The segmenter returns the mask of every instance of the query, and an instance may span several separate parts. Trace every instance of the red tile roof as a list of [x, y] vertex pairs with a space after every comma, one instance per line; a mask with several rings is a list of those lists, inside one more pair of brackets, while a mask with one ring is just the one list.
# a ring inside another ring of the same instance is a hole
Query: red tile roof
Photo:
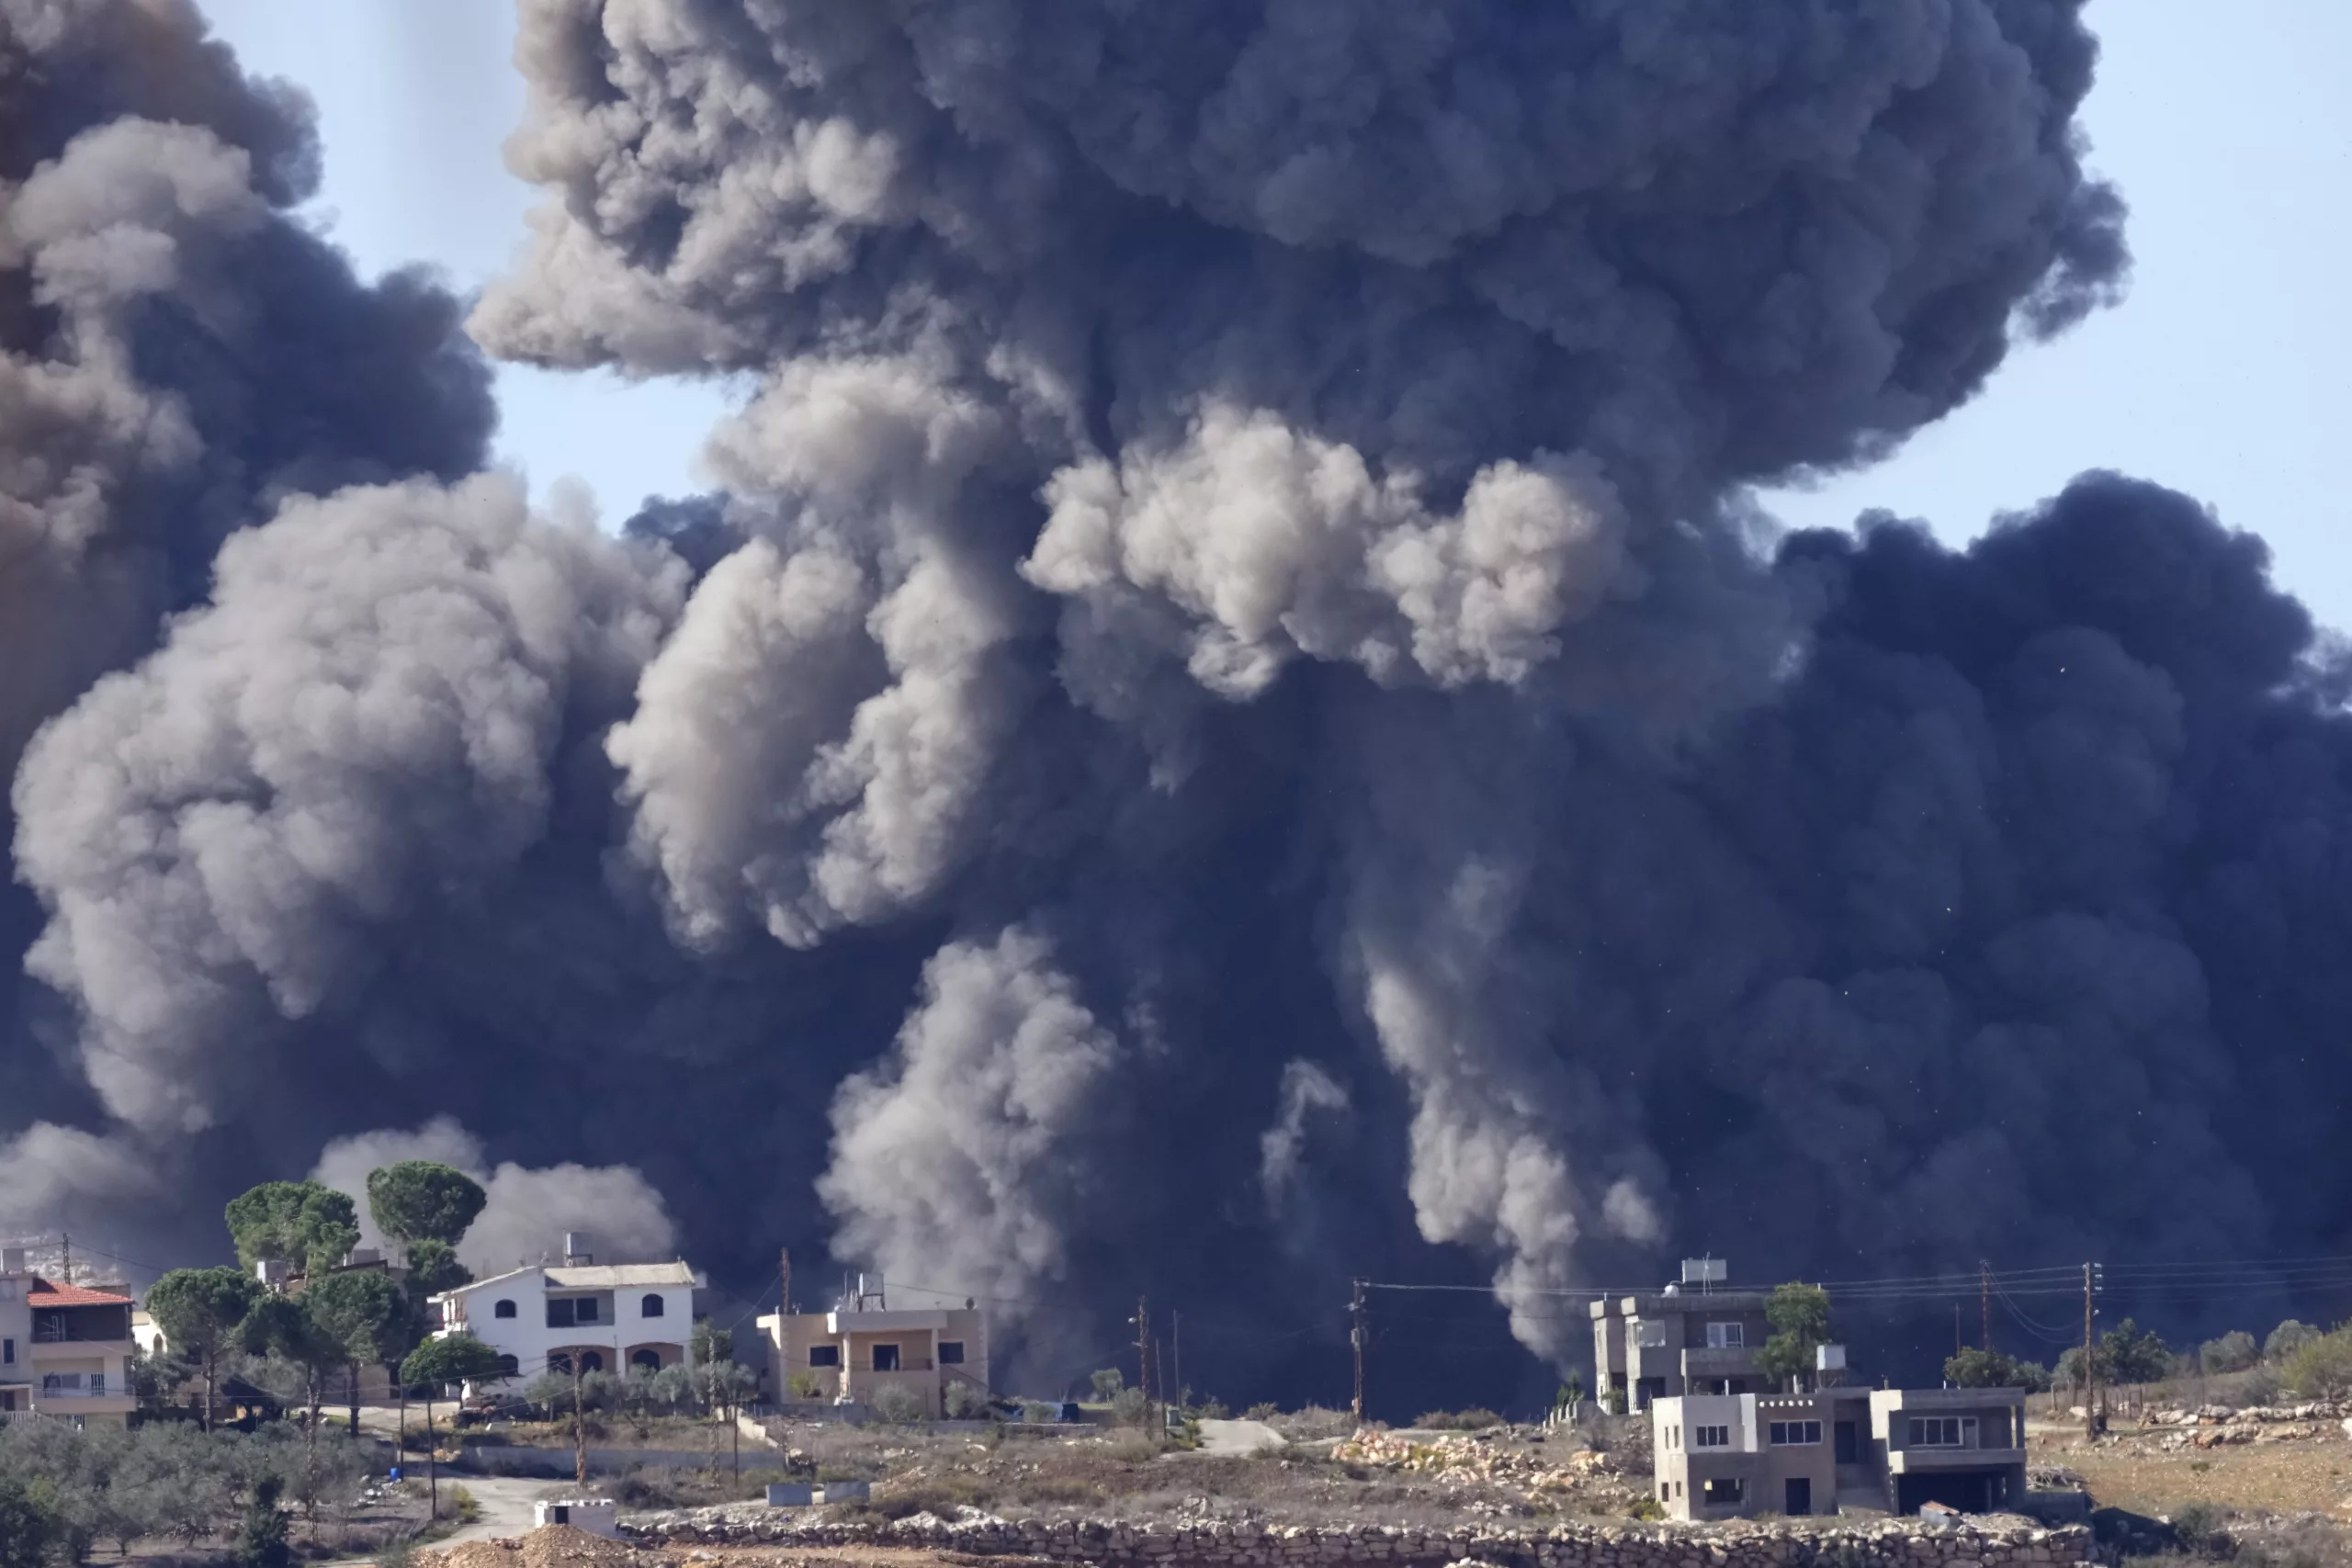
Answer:
[[127, 1295], [67, 1285], [62, 1286], [36, 1277], [28, 1296], [28, 1305], [34, 1308], [51, 1308], [85, 1306], [130, 1305], [132, 1299]]

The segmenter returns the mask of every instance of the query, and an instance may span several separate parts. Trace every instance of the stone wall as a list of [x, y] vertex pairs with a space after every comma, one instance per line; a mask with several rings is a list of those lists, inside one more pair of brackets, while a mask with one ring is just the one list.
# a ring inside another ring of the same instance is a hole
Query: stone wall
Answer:
[[730, 1507], [637, 1516], [621, 1522], [625, 1537], [673, 1544], [914, 1547], [979, 1556], [1018, 1556], [1114, 1568], [1437, 1568], [1470, 1562], [1503, 1568], [2071, 1568], [2092, 1559], [2092, 1537], [2082, 1527], [2045, 1529], [2018, 1525], [1930, 1529], [1913, 1520], [1840, 1525], [1744, 1524], [1726, 1527], [1572, 1524], [1538, 1533], [1511, 1534], [1465, 1529], [1445, 1532], [1382, 1526], [1315, 1528], [994, 1519], [951, 1523], [926, 1515], [893, 1523], [841, 1521], [756, 1507]]

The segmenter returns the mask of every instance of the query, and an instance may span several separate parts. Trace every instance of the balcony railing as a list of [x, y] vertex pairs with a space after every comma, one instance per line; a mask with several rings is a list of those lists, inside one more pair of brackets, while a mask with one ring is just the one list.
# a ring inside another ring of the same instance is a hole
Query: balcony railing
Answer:
[[851, 1371], [860, 1372], [929, 1371], [933, 1370], [933, 1363], [928, 1359], [901, 1358], [896, 1364], [889, 1366], [877, 1366], [870, 1361], [854, 1363]]
[[109, 1325], [107, 1331], [51, 1324], [36, 1325], [32, 1341], [37, 1344], [89, 1343], [113, 1344], [129, 1342], [130, 1336], [127, 1325]]
[[94, 1386], [68, 1387], [43, 1386], [35, 1397], [39, 1403], [47, 1404], [55, 1401], [66, 1401], [83, 1399], [115, 1399], [130, 1397], [127, 1388], [114, 1388], [102, 1382]]

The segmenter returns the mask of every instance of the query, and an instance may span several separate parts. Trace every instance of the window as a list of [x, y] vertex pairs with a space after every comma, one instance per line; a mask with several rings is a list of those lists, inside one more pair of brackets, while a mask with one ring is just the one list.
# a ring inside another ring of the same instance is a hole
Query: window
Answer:
[[1671, 1487], [1669, 1483], [1660, 1483], [1660, 1502], [1667, 1502], [1671, 1500]]
[[1744, 1495], [1744, 1482], [1736, 1478], [1717, 1478], [1705, 1480], [1702, 1494], [1704, 1503], [1711, 1506], [1736, 1504], [1742, 1501]]
[[1816, 1420], [1802, 1421], [1776, 1421], [1770, 1424], [1770, 1442], [1775, 1446], [1797, 1446], [1818, 1445], [1822, 1439], [1821, 1423]]
[[833, 1344], [811, 1345], [808, 1350], [808, 1364], [812, 1368], [838, 1368], [841, 1363], [840, 1346]]
[[941, 1341], [938, 1345], [938, 1359], [942, 1365], [962, 1365], [965, 1359], [963, 1343], [959, 1341]]
[[599, 1321], [599, 1302], [594, 1297], [583, 1297], [576, 1301], [576, 1321], [581, 1324], [593, 1324]]
[[17, 1359], [16, 1344], [13, 1338], [0, 1339], [0, 1364], [14, 1365]]
[[641, 1348], [632, 1353], [630, 1359], [632, 1366], [642, 1370], [658, 1371], [662, 1366], [659, 1352], [650, 1348]]
[[873, 1370], [878, 1372], [899, 1371], [899, 1347], [895, 1344], [876, 1343], [872, 1349]]
[[1973, 1417], [1912, 1417], [1909, 1421], [1909, 1447], [1973, 1448], [1977, 1446], [1977, 1419]]
[[514, 1355], [500, 1355], [499, 1359], [500, 1375], [510, 1378], [519, 1375], [520, 1369], [519, 1360]]
[[517, 1317], [516, 1303], [509, 1299], [500, 1299], [495, 1303], [492, 1315], [497, 1319], [513, 1319]]
[[600, 1372], [604, 1370], [604, 1363], [600, 1353], [594, 1350], [582, 1351], [580, 1359], [582, 1373]]
[[1695, 1448], [1724, 1448], [1729, 1446], [1728, 1426], [1702, 1426], [1691, 1428], [1691, 1446]]
[[1709, 1348], [1744, 1348], [1744, 1325], [1737, 1322], [1711, 1322], [1706, 1325], [1707, 1345]]
[[547, 1302], [547, 1325], [552, 1327], [567, 1327], [582, 1325], [594, 1325], [600, 1321], [599, 1303], [594, 1297], [552, 1298]]
[[657, 1293], [647, 1293], [642, 1299], [640, 1309], [641, 1316], [648, 1318], [657, 1318], [664, 1315], [665, 1304], [662, 1297]]

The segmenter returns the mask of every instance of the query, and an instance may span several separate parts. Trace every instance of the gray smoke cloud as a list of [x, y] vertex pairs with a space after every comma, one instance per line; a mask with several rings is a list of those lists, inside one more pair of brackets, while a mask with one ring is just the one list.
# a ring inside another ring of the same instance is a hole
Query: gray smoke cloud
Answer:
[[885, 1062], [843, 1082], [834, 1105], [831, 1161], [816, 1187], [838, 1223], [841, 1249], [911, 1281], [937, 1279], [1005, 1303], [1012, 1317], [1037, 1288], [1064, 1282], [1070, 1235], [1085, 1207], [1084, 1156], [1102, 1122], [1102, 1094], [1115, 1075], [1123, 1048], [1080, 1000], [1044, 938], [1016, 928], [989, 944], [950, 943], [924, 966], [922, 998]]
[[[1314, 1322], [1349, 1272], [1491, 1280], [1521, 1342], [1555, 1360], [1575, 1354], [1550, 1289], [1647, 1276], [1675, 1247], [1724, 1243], [1791, 1274], [1898, 1273], [1973, 1261], [2335, 1246], [2342, 1219], [2281, 1149], [2320, 1150], [2352, 1090], [2333, 1061], [2345, 906], [2328, 848], [2352, 829], [2338, 654], [2269, 582], [2259, 545], [2156, 488], [2094, 475], [1960, 552], [1883, 518], [1854, 536], [1779, 538], [1745, 487], [1875, 457], [1974, 393], [2011, 350], [2118, 297], [2121, 203], [2086, 171], [2077, 116], [2097, 51], [2071, 0], [1769, 6], [1305, 0], [1178, 10], [978, 0], [526, 0], [517, 58], [531, 92], [511, 161], [548, 191], [520, 265], [468, 318], [495, 353], [552, 366], [746, 377], [758, 390], [709, 443], [721, 495], [652, 508], [611, 542], [479, 478], [478, 365], [447, 345], [447, 301], [415, 286], [243, 301], [256, 245], [322, 255], [278, 215], [308, 175], [299, 105], [245, 84], [172, 4], [0, 5], [15, 59], [75, 60], [82, 73], [0, 72], [0, 122], [47, 138], [7, 167], [0, 346], [73, 417], [0, 465], [29, 537], [156, 537], [168, 570], [123, 577], [122, 637], [94, 654], [24, 618], [25, 671], [62, 668], [22, 725], [66, 703], [17, 774], [18, 866], [47, 916], [16, 1060], [60, 1064], [7, 1155], [65, 1204], [124, 1146], [209, 1207], [252, 1170], [254, 1125], [480, 1140], [471, 1168], [635, 1168], [595, 1201], [641, 1217], [658, 1191], [699, 1259], [763, 1279], [777, 1242], [978, 1294], [1046, 1292], [1107, 1323], [1136, 1294]], [[365, 462], [315, 370], [409, 300]], [[110, 67], [145, 27], [200, 64], [187, 105], [140, 100]], [[281, 345], [277, 358], [154, 355], [168, 341]], [[1304, 1380], [1295, 1357], [1229, 1350], [1234, 1374]], [[80, 558], [49, 542], [17, 556], [60, 582]], [[580, 1172], [515, 1211], [546, 1230]], [[262, 368], [202, 398], [186, 367]], [[157, 608], [193, 609], [152, 654]]]
[[113, 1118], [147, 1134], [196, 1133], [214, 1123], [271, 1056], [259, 1047], [283, 1022], [314, 1016], [381, 964], [383, 931], [483, 897], [546, 830], [553, 764], [570, 705], [616, 702], [674, 618], [684, 572], [649, 564], [582, 522], [560, 526], [532, 518], [514, 480], [486, 476], [447, 489], [424, 481], [289, 502], [271, 524], [231, 537], [217, 558], [212, 604], [177, 622], [163, 649], [136, 671], [107, 678], [38, 738], [17, 776], [17, 863], [51, 917], [27, 961], [33, 974], [80, 1002], [82, 1071]]
[[436, 1161], [464, 1171], [484, 1186], [485, 1204], [458, 1247], [459, 1260], [481, 1279], [550, 1257], [560, 1259], [566, 1234], [586, 1235], [599, 1261], [667, 1260], [676, 1255], [677, 1229], [662, 1196], [635, 1169], [565, 1165], [533, 1170], [509, 1161], [492, 1167], [481, 1141], [452, 1118], [442, 1117], [412, 1131], [381, 1129], [336, 1139], [322, 1150], [310, 1178], [352, 1197], [358, 1207], [363, 1245], [382, 1247], [387, 1244], [368, 1211], [367, 1176], [378, 1168], [412, 1158]]
[[200, 594], [213, 550], [231, 531], [261, 520], [283, 495], [423, 472], [451, 479], [481, 465], [492, 420], [487, 371], [458, 329], [457, 302], [415, 274], [363, 286], [336, 252], [283, 213], [316, 186], [318, 155], [307, 101], [290, 88], [246, 80], [185, 0], [11, 0], [0, 8], [0, 761], [12, 765], [33, 729], [105, 671], [140, 655], [162, 616]]
[[[526, 6], [522, 52], [534, 96], [514, 163], [555, 191], [527, 264], [476, 312], [475, 332], [503, 353], [560, 364], [768, 370], [771, 389], [718, 446], [731, 488], [778, 515], [774, 551], [708, 580], [614, 751], [639, 804], [638, 847], [689, 935], [713, 939], [750, 913], [794, 946], [933, 902], [970, 862], [978, 809], [1021, 763], [1031, 697], [1000, 650], [1042, 638], [1051, 601], [1065, 689], [1152, 746], [1163, 783], [1195, 766], [1200, 705], [1156, 671], [1174, 666], [1214, 700], [1260, 699], [1297, 659], [1357, 665], [1383, 685], [1542, 687], [1545, 705], [1701, 722], [1746, 692], [1679, 666], [1772, 668], [1792, 615], [1741, 556], [1722, 498], [1733, 480], [1862, 456], [1948, 408], [1979, 384], [2018, 330], [2053, 331], [2110, 294], [2122, 264], [2113, 197], [2083, 177], [2069, 121], [2091, 54], [2066, 7], [1979, 5], [1803, 17], [1736, 7], [1643, 28], [1608, 10], [1295, 5], [1173, 25], [1087, 6], [1043, 20], [1001, 6], [794, 6], [744, 18], [550, 2]], [[1659, 1163], [1629, 1150], [1577, 1173], [1591, 1083], [1492, 999], [1510, 981], [1521, 845], [1498, 826], [1462, 844], [1447, 811], [1480, 809], [1487, 744], [1369, 770], [1375, 799], [1399, 766], [1431, 775], [1351, 857], [1351, 929], [1338, 956], [1381, 1053], [1416, 1099], [1410, 1188], [1426, 1237], [1493, 1249], [1510, 1299], [1568, 1281], [1583, 1234], [1658, 1242]], [[1392, 715], [1355, 704], [1351, 750], [1388, 750]]]
[[1276, 1122], [1261, 1134], [1259, 1177], [1270, 1206], [1279, 1213], [1290, 1188], [1298, 1179], [1306, 1155], [1310, 1119], [1346, 1112], [1352, 1104], [1345, 1088], [1322, 1067], [1310, 1061], [1296, 1058], [1284, 1066], [1281, 1082], [1280, 1111]]

